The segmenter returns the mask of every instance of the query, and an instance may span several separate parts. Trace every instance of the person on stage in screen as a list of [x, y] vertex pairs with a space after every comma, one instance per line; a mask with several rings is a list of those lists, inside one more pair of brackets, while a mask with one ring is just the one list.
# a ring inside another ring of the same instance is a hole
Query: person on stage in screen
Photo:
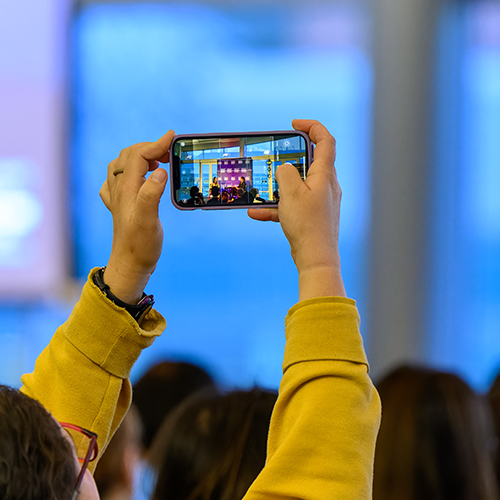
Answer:
[[212, 190], [214, 187], [218, 188], [218, 189], [220, 193], [220, 187], [217, 176], [214, 176], [209, 186], [209, 198], [212, 198], [214, 195], [212, 191]]
[[246, 177], [241, 176], [239, 179], [240, 181], [238, 185], [239, 186], [235, 186], [238, 190], [240, 189], [244, 191], [245, 192], [247, 192], [247, 184], [245, 178]]

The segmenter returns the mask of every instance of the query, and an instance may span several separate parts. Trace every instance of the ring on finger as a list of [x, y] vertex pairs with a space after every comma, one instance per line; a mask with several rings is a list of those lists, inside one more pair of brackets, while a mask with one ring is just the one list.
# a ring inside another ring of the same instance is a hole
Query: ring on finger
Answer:
[[122, 168], [120, 169], [118, 169], [113, 171], [113, 175], [116, 176], [123, 173], [124, 171], [124, 169]]

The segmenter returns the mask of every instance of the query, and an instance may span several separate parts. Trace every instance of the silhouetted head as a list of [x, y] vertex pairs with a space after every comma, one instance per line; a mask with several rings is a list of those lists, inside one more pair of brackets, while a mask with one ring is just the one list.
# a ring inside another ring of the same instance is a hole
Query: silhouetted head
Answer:
[[212, 196], [214, 197], [218, 197], [219, 195], [219, 187], [217, 186], [213, 186], [212, 189]]
[[[488, 393], [488, 398], [491, 410], [494, 427], [496, 432], [497, 440], [500, 440], [500, 373], [494, 381]], [[497, 446], [496, 454], [495, 459], [495, 472], [498, 484], [500, 485], [500, 446]]]
[[199, 189], [198, 186], [192, 186], [190, 189], [190, 194], [191, 198], [193, 198], [199, 193]]
[[211, 376], [203, 369], [190, 363], [174, 361], [163, 361], [153, 366], [134, 384], [133, 393], [133, 400], [139, 412], [144, 427], [143, 442], [146, 449], [150, 446], [155, 434], [165, 418], [176, 406], [193, 393], [203, 388], [215, 386]]
[[153, 500], [173, 499], [178, 500], [221, 500], [240, 500], [265, 465], [267, 436], [272, 410], [276, 400], [276, 393], [259, 389], [248, 391], [238, 391], [225, 394], [197, 394], [178, 407], [165, 422], [155, 440], [152, 452], [152, 460], [158, 471], [158, 481]]
[[392, 372], [377, 385], [382, 403], [382, 422], [376, 446], [373, 500], [438, 500], [447, 499], [460, 500], [497, 498], [491, 462], [494, 442], [489, 412], [485, 400], [478, 395], [457, 375], [429, 369], [412, 367], [402, 367]]
[[63, 434], [65, 432], [58, 424], [53, 417], [41, 404], [12, 388], [0, 384], [0, 499], [5, 500], [70, 500], [76, 484], [78, 474], [75, 453], [68, 440]]

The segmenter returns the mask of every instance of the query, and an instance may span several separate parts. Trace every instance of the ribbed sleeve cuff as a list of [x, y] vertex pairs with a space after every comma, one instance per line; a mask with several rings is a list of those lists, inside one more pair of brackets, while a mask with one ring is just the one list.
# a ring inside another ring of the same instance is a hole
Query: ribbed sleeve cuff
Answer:
[[341, 297], [320, 297], [306, 300], [298, 303], [290, 309], [285, 319], [286, 343], [283, 367], [283, 373], [293, 364], [305, 361], [328, 360], [341, 360], [364, 364], [368, 365], [359, 328], [360, 319], [354, 300]]
[[166, 327], [165, 319], [155, 310], [151, 310], [139, 325], [128, 312], [112, 303], [99, 289], [92, 281], [92, 277], [98, 268], [94, 268], [90, 273], [87, 281], [83, 289], [81, 299], [74, 309], [68, 321], [68, 326], [65, 330], [66, 339], [91, 360], [105, 370], [113, 375], [123, 379], [128, 378], [132, 367], [143, 349], [150, 346]]

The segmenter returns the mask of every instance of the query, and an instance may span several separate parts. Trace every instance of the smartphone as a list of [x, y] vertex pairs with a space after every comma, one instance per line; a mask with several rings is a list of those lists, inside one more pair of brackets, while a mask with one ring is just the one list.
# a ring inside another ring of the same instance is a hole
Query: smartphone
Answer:
[[178, 135], [174, 137], [170, 150], [171, 188], [172, 201], [175, 207], [181, 210], [206, 209], [207, 210], [258, 207], [264, 206], [277, 207], [279, 200], [279, 188], [275, 176], [277, 167], [285, 162], [295, 166], [304, 180], [313, 156], [313, 146], [307, 134], [299, 131], [267, 131], [258, 132]]

